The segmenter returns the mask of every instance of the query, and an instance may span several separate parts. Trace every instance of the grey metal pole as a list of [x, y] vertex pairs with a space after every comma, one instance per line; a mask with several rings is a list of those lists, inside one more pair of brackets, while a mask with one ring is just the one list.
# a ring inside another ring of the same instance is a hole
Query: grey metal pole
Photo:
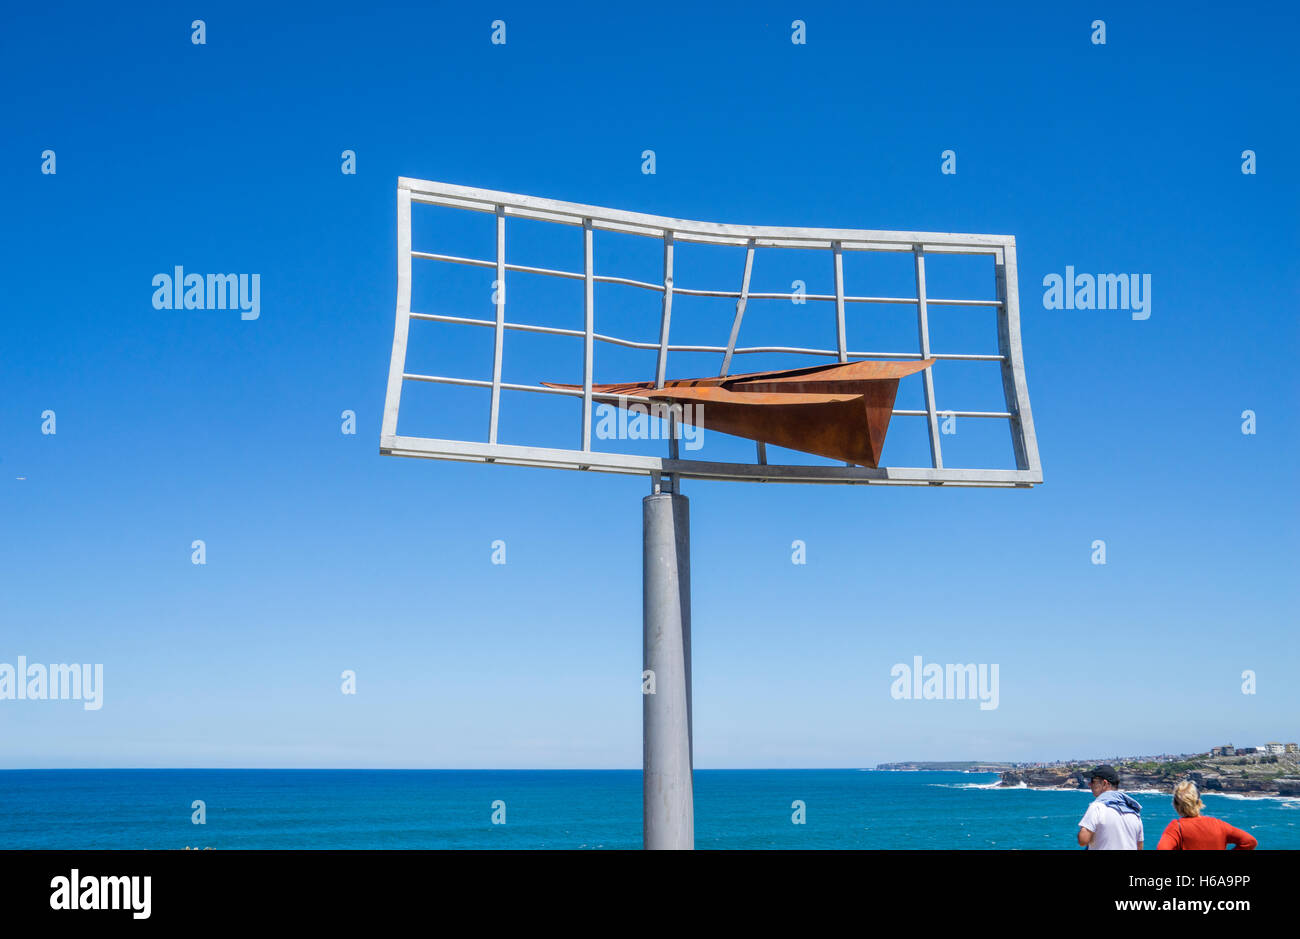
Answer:
[[656, 492], [643, 499], [643, 669], [653, 672], [654, 694], [643, 693], [643, 842], [646, 849], [694, 849], [693, 790], [693, 753], [691, 703], [689, 501], [677, 492]]

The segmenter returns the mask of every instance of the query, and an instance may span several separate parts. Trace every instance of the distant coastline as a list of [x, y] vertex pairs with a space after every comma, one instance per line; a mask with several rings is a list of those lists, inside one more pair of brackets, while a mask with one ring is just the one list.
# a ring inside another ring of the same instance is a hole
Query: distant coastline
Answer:
[[874, 768], [878, 771], [903, 772], [965, 772], [976, 773], [1003, 772], [1014, 768], [1014, 764], [1003, 762], [975, 761], [909, 761], [879, 764]]
[[[1226, 755], [1221, 752], [1179, 755], [1175, 757], [1110, 759], [1120, 777], [1120, 789], [1131, 791], [1148, 790], [1171, 792], [1178, 781], [1191, 780], [1204, 793], [1259, 797], [1300, 798], [1300, 754], [1290, 751], [1279, 754], [1254, 752]], [[915, 761], [878, 764], [877, 770], [899, 772], [959, 771], [964, 772], [997, 772], [1000, 778], [997, 788], [1024, 788], [1044, 790], [1087, 789], [1090, 770], [1104, 759], [1038, 764], [1021, 764], [987, 761], [941, 762]]]

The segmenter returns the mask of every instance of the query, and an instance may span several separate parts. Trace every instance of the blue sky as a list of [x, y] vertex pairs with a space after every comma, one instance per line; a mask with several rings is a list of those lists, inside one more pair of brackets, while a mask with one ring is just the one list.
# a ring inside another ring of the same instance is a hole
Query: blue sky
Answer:
[[[744, 223], [1014, 234], [1018, 241], [1024, 353], [1046, 484], [1029, 492], [692, 483], [696, 765], [701, 767], [863, 766], [901, 759], [1043, 759], [1185, 750], [1300, 738], [1296, 627], [1297, 227], [1295, 13], [1283, 6], [953, 5], [838, 10], [822, 4], [565, 8], [208, 3], [200, 10], [63, 5], [10, 13], [0, 44], [4, 120], [0, 404], [0, 661], [104, 663], [104, 707], [88, 712], [75, 702], [0, 701], [0, 766], [636, 767], [640, 763], [640, 479], [380, 457], [377, 446], [393, 324], [396, 179], [402, 175], [673, 216]], [[1042, 278], [1066, 269], [1152, 275], [1152, 317], [1136, 322], [1124, 311], [1044, 310]], [[153, 309], [151, 278], [174, 268], [261, 274], [261, 314]], [[998, 663], [1000, 706], [890, 698], [892, 664]], [[340, 694], [341, 670], [357, 671], [358, 694]], [[792, 19], [807, 21], [807, 45], [790, 43]], [[357, 435], [339, 433], [343, 409], [357, 412]], [[190, 43], [193, 18], [206, 20], [207, 45]], [[939, 173], [943, 150], [957, 151], [957, 174]], [[190, 563], [192, 540], [207, 542], [207, 565]], [[1107, 541], [1107, 565], [1090, 563], [1094, 539]], [[357, 152], [357, 174], [340, 173], [342, 150]], [[493, 540], [507, 542], [507, 564], [490, 564]], [[808, 564], [791, 564], [792, 540], [806, 542]], [[641, 174], [643, 149], [656, 150], [657, 174]], [[1089, 41], [1095, 18], [1107, 21], [1106, 45]], [[489, 42], [496, 18], [507, 21], [506, 45]], [[1241, 433], [1243, 409], [1257, 412], [1257, 434]], [[1242, 150], [1256, 151], [1258, 173], [1242, 174]], [[40, 173], [44, 149], [56, 151], [57, 174]], [[1257, 672], [1257, 694], [1240, 693], [1245, 669]], [[57, 434], [41, 434], [44, 410], [56, 411]]]

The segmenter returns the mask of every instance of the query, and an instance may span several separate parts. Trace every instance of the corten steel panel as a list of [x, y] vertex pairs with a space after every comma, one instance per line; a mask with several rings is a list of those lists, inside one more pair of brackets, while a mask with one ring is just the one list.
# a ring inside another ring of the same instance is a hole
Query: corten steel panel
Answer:
[[[592, 385], [593, 394], [616, 395], [620, 407], [647, 402], [691, 403], [698, 406], [674, 412], [677, 419], [695, 426], [873, 468], [879, 464], [900, 378], [932, 366], [933, 358], [918, 362], [863, 361], [734, 376], [671, 380], [658, 389], [653, 381]], [[545, 383], [548, 387], [575, 388], [580, 386]]]

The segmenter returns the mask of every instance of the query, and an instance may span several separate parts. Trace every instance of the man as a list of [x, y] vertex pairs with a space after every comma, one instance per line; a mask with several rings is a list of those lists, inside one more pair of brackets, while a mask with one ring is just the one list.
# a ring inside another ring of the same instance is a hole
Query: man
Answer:
[[1091, 773], [1090, 788], [1095, 798], [1079, 823], [1078, 844], [1092, 850], [1143, 850], [1144, 838], [1140, 804], [1119, 789], [1119, 777], [1113, 766], [1104, 764], [1096, 767]]

